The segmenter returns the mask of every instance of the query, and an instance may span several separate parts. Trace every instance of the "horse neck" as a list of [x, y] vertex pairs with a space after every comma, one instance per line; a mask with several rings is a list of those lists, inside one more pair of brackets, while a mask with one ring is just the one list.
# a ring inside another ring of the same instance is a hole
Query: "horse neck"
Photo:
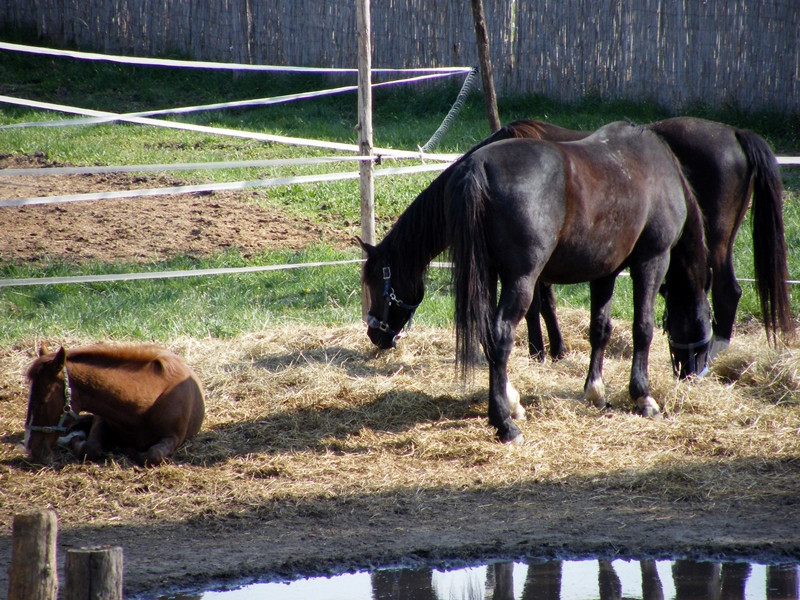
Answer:
[[708, 265], [708, 251], [705, 239], [703, 223], [703, 216], [692, 193], [688, 191], [686, 195], [687, 216], [681, 236], [672, 251], [670, 265], [666, 278], [670, 287], [675, 287], [679, 285], [688, 289], [699, 288], [704, 294]]
[[99, 361], [70, 360], [69, 356], [65, 365], [71, 391], [71, 405], [75, 412], [88, 412], [103, 417], [110, 417], [123, 420], [128, 411], [120, 410], [123, 405], [131, 403], [126, 402], [124, 386], [114, 382], [112, 365], [106, 365]]
[[444, 187], [452, 169], [452, 165], [423, 190], [402, 214], [380, 245], [386, 249], [387, 255], [391, 256], [393, 261], [408, 269], [410, 276], [414, 277], [425, 271], [430, 262], [450, 245], [447, 235], [444, 207]]

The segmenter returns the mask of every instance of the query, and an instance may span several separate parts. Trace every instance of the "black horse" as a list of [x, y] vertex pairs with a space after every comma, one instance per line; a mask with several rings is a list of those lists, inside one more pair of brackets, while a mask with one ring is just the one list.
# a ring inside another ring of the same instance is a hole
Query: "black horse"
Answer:
[[[416, 198], [377, 247], [361, 243], [367, 255], [362, 278], [370, 293], [368, 336], [379, 348], [390, 348], [425, 294], [423, 276], [431, 260], [449, 247], [454, 267], [457, 359], [465, 374], [473, 364], [479, 342], [490, 367], [489, 420], [504, 443], [522, 439], [512, 418], [525, 416], [518, 395], [508, 381], [506, 370], [517, 325], [530, 309], [537, 282], [556, 283], [591, 282], [591, 359], [583, 394], [596, 406], [606, 405], [602, 374], [603, 355], [610, 335], [610, 307], [616, 275], [628, 267], [634, 286], [633, 356], [629, 391], [641, 415], [658, 416], [659, 406], [650, 396], [647, 369], [654, 322], [654, 302], [665, 274], [674, 291], [667, 296], [672, 344], [710, 338], [710, 310], [706, 297], [709, 281], [701, 213], [676, 160], [663, 141], [647, 129], [620, 122], [607, 125], [582, 141], [559, 143], [527, 139], [505, 140], [471, 151], [447, 169]], [[686, 370], [704, 368], [706, 347]]]
[[[681, 164], [703, 214], [709, 266], [712, 270], [713, 342], [710, 359], [729, 345], [733, 330], [736, 311], [742, 292], [735, 275], [733, 263], [734, 240], [752, 200], [753, 218], [752, 224], [755, 280], [768, 341], [776, 343], [778, 333], [788, 337], [793, 331], [788, 286], [787, 254], [783, 220], [782, 185], [776, 159], [768, 143], [752, 131], [735, 128], [725, 124], [691, 117], [679, 117], [653, 123], [646, 126], [665, 140]], [[541, 285], [527, 318], [530, 354], [540, 360], [544, 360], [544, 346], [539, 319], [540, 312], [547, 328], [552, 358], [560, 358], [567, 352], [557, 322], [552, 286]], [[502, 139], [527, 138], [559, 141], [584, 139], [590, 132], [576, 131], [533, 120], [520, 120], [503, 127], [477, 146]], [[689, 361], [689, 350], [673, 345], [679, 363]], [[663, 290], [669, 294], [669, 283]]]

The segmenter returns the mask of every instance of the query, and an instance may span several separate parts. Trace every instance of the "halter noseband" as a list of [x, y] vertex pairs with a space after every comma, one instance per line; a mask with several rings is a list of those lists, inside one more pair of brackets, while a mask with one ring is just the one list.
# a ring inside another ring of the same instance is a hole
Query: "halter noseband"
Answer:
[[[713, 338], [713, 329], [709, 329], [709, 334], [703, 339], [697, 342], [685, 343], [679, 343], [674, 341], [669, 332], [669, 313], [665, 306], [663, 317], [662, 325], [664, 332], [667, 336], [670, 349], [670, 356], [675, 376], [679, 376], [680, 370], [680, 366], [676, 359], [673, 349], [682, 350], [686, 350], [689, 356], [688, 369], [690, 373], [695, 373], [697, 368], [696, 355], [695, 349], [700, 348], [710, 343]], [[708, 362], [706, 359], [706, 364], [703, 371], [697, 374], [700, 376], [704, 375], [708, 370]]]
[[73, 409], [71, 405], [72, 395], [68, 372], [65, 364], [63, 368], [64, 382], [64, 407], [57, 425], [51, 426], [36, 426], [32, 424], [26, 424], [26, 438], [33, 432], [54, 433], [66, 433], [68, 430], [65, 425], [67, 418], [71, 417], [76, 420], [79, 416]]
[[391, 270], [389, 266], [383, 266], [382, 271], [384, 286], [383, 293], [384, 303], [382, 319], [380, 319], [370, 312], [367, 313], [366, 321], [369, 327], [376, 328], [385, 333], [392, 336], [393, 340], [398, 336], [399, 332], [392, 329], [388, 323], [388, 317], [390, 308], [393, 304], [399, 308], [409, 311], [408, 325], [406, 329], [410, 329], [415, 310], [418, 308], [419, 304], [409, 304], [399, 299], [396, 295], [391, 283]]
[[[701, 341], [686, 344], [674, 342], [671, 337], [667, 333], [668, 341], [670, 348], [670, 355], [673, 367], [674, 374], [679, 375], [680, 369], [672, 349], [683, 350], [687, 350], [689, 358], [688, 369], [690, 373], [696, 373], [697, 369], [695, 349], [700, 348], [709, 344], [713, 337], [713, 332]], [[706, 364], [704, 371], [696, 374], [704, 375], [709, 366]]]

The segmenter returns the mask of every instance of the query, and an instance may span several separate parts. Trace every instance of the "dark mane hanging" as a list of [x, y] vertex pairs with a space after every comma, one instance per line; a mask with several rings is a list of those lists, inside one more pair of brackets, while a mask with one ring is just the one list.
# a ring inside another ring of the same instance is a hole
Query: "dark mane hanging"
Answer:
[[401, 215], [378, 246], [385, 255], [394, 259], [401, 259], [409, 267], [408, 272], [416, 274], [424, 273], [432, 259], [444, 251], [449, 245], [447, 234], [445, 209], [443, 200], [445, 187], [454, 168], [462, 159], [460, 158], [441, 173], [418, 195]]

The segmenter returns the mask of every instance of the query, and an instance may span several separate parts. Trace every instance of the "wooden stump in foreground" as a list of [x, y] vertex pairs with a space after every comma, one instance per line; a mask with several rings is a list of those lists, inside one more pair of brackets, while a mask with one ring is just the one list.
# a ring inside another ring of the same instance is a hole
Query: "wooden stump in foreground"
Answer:
[[123, 594], [123, 551], [120, 546], [108, 547], [86, 548], [67, 551], [65, 567], [65, 600], [122, 600]]
[[13, 520], [12, 533], [12, 550], [11, 565], [9, 569], [9, 581], [8, 596], [9, 600], [56, 600], [58, 593], [58, 577], [56, 556], [57, 518], [54, 511], [41, 511], [33, 513], [16, 515]]

